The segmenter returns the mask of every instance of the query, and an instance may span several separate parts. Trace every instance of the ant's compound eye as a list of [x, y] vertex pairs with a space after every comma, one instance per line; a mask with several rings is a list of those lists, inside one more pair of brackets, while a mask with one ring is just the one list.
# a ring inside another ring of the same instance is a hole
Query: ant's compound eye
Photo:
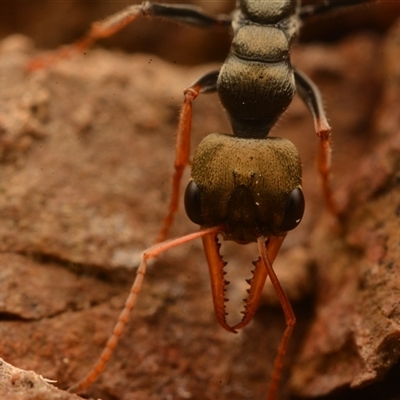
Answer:
[[287, 201], [283, 220], [280, 229], [284, 232], [289, 231], [293, 229], [298, 226], [303, 216], [305, 205], [305, 201], [303, 193], [300, 187], [298, 187], [292, 191]]
[[184, 202], [186, 213], [190, 220], [196, 224], [200, 225], [204, 225], [204, 222], [201, 211], [201, 202], [200, 191], [196, 183], [192, 179], [187, 186], [185, 191]]

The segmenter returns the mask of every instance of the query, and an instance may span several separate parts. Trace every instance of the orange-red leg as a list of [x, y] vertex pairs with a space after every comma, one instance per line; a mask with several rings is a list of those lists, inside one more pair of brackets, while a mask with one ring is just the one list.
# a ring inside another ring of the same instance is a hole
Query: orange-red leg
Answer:
[[34, 70], [42, 68], [46, 68], [62, 59], [66, 59], [83, 52], [87, 50], [93, 43], [99, 39], [111, 36], [126, 26], [142, 14], [142, 5], [132, 5], [119, 12], [110, 16], [102, 21], [98, 21], [93, 23], [88, 33], [83, 37], [71, 45], [65, 46], [55, 51], [43, 56], [37, 57], [31, 60], [28, 66], [28, 70]]
[[230, 27], [231, 23], [230, 17], [223, 14], [215, 16], [209, 15], [203, 12], [200, 8], [188, 5], [181, 5], [154, 3], [145, 0], [142, 4], [131, 5], [101, 21], [93, 23], [88, 33], [82, 38], [73, 44], [62, 48], [45, 56], [36, 58], [31, 61], [28, 66], [28, 70], [33, 70], [47, 67], [62, 59], [69, 58], [78, 53], [82, 53], [86, 50], [97, 40], [111, 36], [122, 29], [133, 21], [140, 15], [151, 17], [160, 17], [189, 25], [207, 28], [213, 26], [225, 27]]
[[131, 288], [123, 309], [114, 328], [112, 333], [107, 342], [99, 358], [89, 373], [80, 381], [69, 389], [69, 391], [78, 393], [82, 392], [94, 382], [105, 368], [115, 349], [126, 324], [127, 324], [131, 311], [136, 304], [137, 298], [142, 286], [147, 267], [147, 261], [156, 257], [167, 250], [198, 238], [210, 235], [216, 234], [222, 229], [219, 227], [206, 228], [194, 233], [178, 238], [169, 240], [155, 245], [144, 251], [140, 264], [137, 270], [135, 279]]
[[172, 180], [172, 185], [170, 201], [168, 209], [168, 213], [164, 220], [156, 241], [157, 244], [165, 240], [172, 224], [179, 205], [179, 200], [180, 186], [182, 175], [186, 166], [190, 164], [189, 158], [190, 154], [190, 141], [192, 117], [192, 104], [199, 94], [204, 93], [208, 93], [216, 90], [216, 84], [219, 71], [213, 71], [203, 76], [184, 91], [184, 102], [182, 106], [179, 119], [177, 135], [174, 166], [175, 170]]
[[320, 92], [317, 86], [306, 75], [295, 69], [295, 74], [296, 86], [299, 94], [309, 109], [313, 117], [315, 130], [320, 140], [317, 158], [318, 169], [321, 177], [323, 194], [329, 211], [333, 214], [337, 214], [337, 208], [334, 199], [331, 186], [331, 145], [330, 141], [331, 135], [331, 128], [327, 121]]
[[275, 359], [273, 371], [267, 396], [267, 400], [276, 400], [276, 395], [284, 358], [287, 348], [296, 320], [294, 313], [289, 300], [284, 292], [276, 275], [272, 267], [272, 261], [269, 257], [269, 254], [277, 254], [285, 237], [283, 236], [271, 236], [266, 243], [267, 238], [261, 237], [257, 238], [257, 242], [261, 258], [267, 270], [267, 273], [275, 290], [284, 313], [286, 322], [286, 327], [279, 345], [277, 355]]
[[317, 162], [320, 175], [322, 179], [322, 188], [328, 210], [333, 214], [337, 214], [337, 208], [333, 196], [331, 185], [331, 150], [330, 139], [331, 131], [329, 125], [325, 124], [326, 121], [316, 121], [316, 125], [317, 135], [319, 136], [320, 140], [318, 148]]
[[167, 215], [164, 219], [161, 229], [156, 240], [156, 243], [163, 242], [166, 238], [169, 230], [171, 226], [179, 205], [179, 198], [181, 178], [185, 168], [189, 164], [190, 148], [190, 140], [192, 116], [192, 102], [200, 94], [200, 87], [194, 86], [185, 90], [184, 95], [184, 102], [182, 106], [180, 114], [176, 141], [176, 145], [174, 166], [175, 170], [172, 179], [172, 184], [171, 195]]

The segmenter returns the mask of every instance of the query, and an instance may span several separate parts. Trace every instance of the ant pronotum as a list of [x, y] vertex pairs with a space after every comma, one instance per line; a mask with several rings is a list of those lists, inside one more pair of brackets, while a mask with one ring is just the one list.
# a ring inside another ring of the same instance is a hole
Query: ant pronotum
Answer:
[[[99, 375], [112, 355], [142, 286], [148, 260], [171, 248], [201, 237], [209, 266], [215, 313], [219, 324], [228, 331], [235, 332], [248, 324], [254, 316], [266, 278], [270, 278], [285, 314], [286, 324], [276, 358], [267, 399], [275, 400], [285, 352], [296, 321], [292, 308], [277, 278], [272, 266], [287, 233], [298, 225], [302, 218], [305, 204], [301, 186], [301, 167], [299, 155], [293, 144], [286, 139], [268, 136], [270, 130], [291, 102], [297, 90], [313, 116], [316, 133], [320, 139], [318, 154], [318, 165], [322, 180], [324, 196], [329, 210], [336, 214], [335, 206], [329, 183], [330, 175], [330, 128], [327, 122], [318, 90], [309, 78], [290, 64], [290, 45], [302, 21], [312, 16], [359, 3], [364, 0], [348, 0], [344, 3], [327, 0], [318, 4], [301, 7], [300, 0], [239, 0], [233, 15], [207, 15], [201, 9], [186, 5], [170, 5], [145, 2], [139, 5], [132, 5], [102, 21], [94, 23], [88, 34], [79, 41], [48, 56], [31, 60], [30, 69], [45, 67], [60, 59], [82, 52], [98, 39], [110, 36], [140, 16], [160, 17], [199, 27], [219, 26], [233, 29], [232, 49], [221, 69], [205, 74], [186, 89], [178, 127], [175, 163], [169, 211], [155, 245], [144, 251], [132, 288], [112, 334], [95, 366], [71, 391], [80, 392], [86, 389]], [[179, 238], [165, 241], [178, 207], [180, 181], [184, 168], [189, 164], [192, 103], [199, 94], [217, 91], [231, 123], [233, 135], [216, 133], [206, 136], [198, 147], [193, 159], [191, 178], [185, 193], [185, 208], [190, 219], [201, 227], [199, 231]], [[260, 257], [256, 263], [242, 320], [232, 327], [226, 322], [224, 264], [219, 252], [218, 236], [240, 243], [257, 242]]]

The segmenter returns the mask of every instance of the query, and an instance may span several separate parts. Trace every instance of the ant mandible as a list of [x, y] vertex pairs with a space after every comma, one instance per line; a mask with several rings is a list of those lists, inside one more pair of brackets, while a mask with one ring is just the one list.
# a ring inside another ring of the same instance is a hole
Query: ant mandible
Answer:
[[[217, 26], [233, 29], [233, 38], [230, 52], [221, 69], [205, 74], [186, 89], [178, 126], [172, 191], [168, 214], [164, 221], [155, 245], [144, 251], [132, 288], [114, 330], [96, 364], [84, 378], [69, 390], [75, 392], [82, 392], [97, 378], [105, 367], [115, 348], [142, 286], [148, 260], [171, 248], [198, 238], [202, 238], [210, 273], [212, 292], [216, 317], [220, 325], [228, 331], [235, 332], [248, 324], [254, 316], [266, 278], [270, 278], [284, 312], [286, 323], [275, 361], [267, 399], [275, 400], [284, 356], [296, 321], [291, 305], [282, 288], [272, 266], [287, 233], [299, 224], [303, 215], [305, 203], [301, 185], [302, 181], [300, 157], [294, 145], [286, 139], [268, 136], [270, 130], [290, 104], [297, 90], [313, 116], [316, 133], [320, 139], [317, 157], [325, 201], [330, 212], [337, 213], [330, 186], [330, 139], [331, 129], [327, 121], [318, 89], [306, 75], [290, 65], [290, 45], [302, 22], [313, 16], [343, 7], [356, 5], [366, 0], [348, 0], [344, 2], [325, 1], [321, 3], [302, 7], [300, 0], [238, 0], [236, 10], [230, 15], [208, 15], [195, 6], [151, 3], [147, 1], [139, 5], [131, 5], [102, 21], [94, 23], [87, 35], [80, 40], [45, 57], [33, 59], [28, 67], [32, 70], [49, 66], [58, 60], [82, 52], [98, 39], [112, 35], [140, 16], [159, 17], [203, 28]], [[189, 164], [192, 104], [199, 94], [217, 92], [231, 124], [233, 134], [214, 133], [205, 137], [198, 147], [193, 158], [191, 179], [186, 189], [184, 203], [189, 218], [201, 227], [199, 231], [182, 237], [165, 241], [178, 207], [180, 182], [184, 168]], [[257, 242], [260, 258], [256, 262], [242, 320], [231, 327], [226, 321], [224, 263], [219, 253], [218, 235], [238, 243]]]

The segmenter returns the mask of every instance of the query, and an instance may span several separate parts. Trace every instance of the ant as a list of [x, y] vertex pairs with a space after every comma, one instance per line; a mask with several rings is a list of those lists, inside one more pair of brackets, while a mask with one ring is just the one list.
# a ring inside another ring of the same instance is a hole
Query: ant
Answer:
[[[195, 6], [152, 3], [148, 1], [128, 7], [104, 20], [94, 23], [88, 33], [80, 40], [47, 56], [31, 60], [30, 70], [46, 67], [61, 59], [83, 52], [97, 40], [112, 35], [140, 16], [157, 17], [204, 28], [213, 27], [231, 28], [233, 32], [231, 50], [221, 68], [203, 75], [185, 90], [178, 128], [172, 190], [168, 213], [164, 221], [155, 245], [144, 251], [135, 279], [124, 307], [102, 353], [92, 370], [79, 382], [68, 390], [81, 393], [99, 376], [113, 353], [141, 289], [147, 266], [147, 261], [174, 247], [198, 238], [202, 239], [210, 273], [213, 302], [217, 320], [224, 329], [234, 333], [246, 326], [252, 319], [257, 308], [265, 281], [269, 276], [285, 315], [286, 325], [276, 356], [267, 399], [275, 400], [284, 357], [296, 320], [292, 307], [281, 286], [272, 266], [288, 231], [297, 227], [302, 218], [305, 206], [302, 184], [300, 157], [294, 145], [286, 139], [268, 136], [271, 129], [290, 104], [297, 90], [312, 114], [316, 133], [320, 139], [317, 157], [325, 201], [330, 212], [337, 215], [330, 184], [330, 143], [331, 129], [327, 121], [318, 88], [305, 74], [292, 67], [290, 60], [290, 46], [302, 22], [313, 16], [344, 7], [353, 6], [366, 0], [326, 1], [302, 7], [300, 0], [238, 0], [232, 15], [208, 15]], [[185, 167], [189, 165], [192, 103], [200, 94], [217, 92], [231, 124], [233, 134], [212, 133], [205, 137], [194, 154], [190, 181], [184, 195], [185, 209], [190, 220], [200, 226], [199, 231], [175, 239], [165, 240], [178, 208], [180, 182]], [[241, 244], [257, 242], [260, 256], [254, 264], [253, 276], [248, 282], [250, 286], [242, 320], [231, 327], [226, 321], [225, 296], [227, 282], [224, 278], [225, 263], [219, 253], [218, 235]]]

